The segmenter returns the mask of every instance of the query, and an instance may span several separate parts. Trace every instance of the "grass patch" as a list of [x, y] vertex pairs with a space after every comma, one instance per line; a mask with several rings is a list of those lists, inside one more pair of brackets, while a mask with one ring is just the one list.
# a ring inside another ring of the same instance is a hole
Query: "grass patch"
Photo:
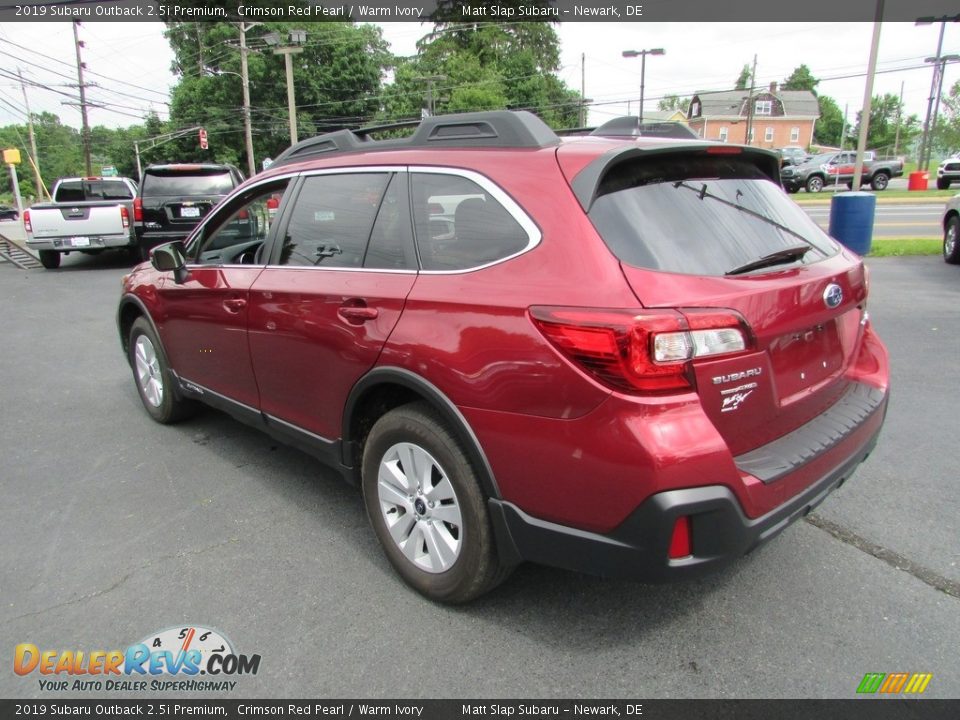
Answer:
[[869, 257], [913, 256], [924, 255], [939, 255], [942, 251], [942, 240], [938, 238], [906, 238], [887, 238], [873, 239]]

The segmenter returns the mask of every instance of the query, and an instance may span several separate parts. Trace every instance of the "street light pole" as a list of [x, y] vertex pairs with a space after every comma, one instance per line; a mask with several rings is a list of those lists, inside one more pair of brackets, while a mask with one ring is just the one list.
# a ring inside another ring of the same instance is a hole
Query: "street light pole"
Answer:
[[918, 170], [925, 171], [929, 163], [931, 119], [933, 106], [936, 90], [941, 81], [940, 74], [942, 70], [938, 61], [941, 55], [946, 22], [960, 22], [960, 14], [952, 16], [930, 17], [931, 16], [916, 18], [915, 25], [928, 25], [939, 21], [941, 25], [930, 92], [918, 159]]
[[640, 102], [638, 124], [642, 124], [643, 120], [645, 84], [645, 59], [647, 55], [664, 55], [666, 51], [662, 48], [653, 48], [655, 49], [632, 50], [626, 50], [622, 52], [622, 57], [641, 57], [641, 71], [640, 94]]

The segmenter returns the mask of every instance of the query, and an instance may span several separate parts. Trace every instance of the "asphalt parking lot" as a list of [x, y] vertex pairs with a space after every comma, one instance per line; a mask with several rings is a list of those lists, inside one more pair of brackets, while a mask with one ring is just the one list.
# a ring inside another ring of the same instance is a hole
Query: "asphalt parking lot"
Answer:
[[0, 264], [0, 454], [2, 458], [0, 544], [0, 697], [83, 697], [42, 691], [36, 676], [15, 676], [10, 660], [18, 642], [51, 649], [120, 650], [165, 627], [196, 624], [221, 630], [239, 652], [262, 655], [258, 675], [238, 677], [234, 697], [508, 697], [535, 698], [815, 697], [850, 698], [866, 672], [933, 672], [926, 696], [960, 698], [960, 485], [955, 457], [960, 429], [956, 365], [960, 352], [960, 270], [934, 257], [872, 259], [871, 316], [891, 351], [893, 388], [887, 423], [877, 449], [851, 480], [820, 507], [811, 522], [798, 522], [770, 544], [723, 572], [696, 582], [664, 586], [609, 581], [533, 566], [520, 567], [501, 588], [466, 608], [434, 606], [407, 589], [393, 573], [368, 526], [359, 493], [329, 475], [316, 461], [214, 411], [180, 426], [159, 427], [142, 409], [116, 336], [114, 311], [125, 266], [120, 258], [69, 256], [59, 271], [22, 271]]

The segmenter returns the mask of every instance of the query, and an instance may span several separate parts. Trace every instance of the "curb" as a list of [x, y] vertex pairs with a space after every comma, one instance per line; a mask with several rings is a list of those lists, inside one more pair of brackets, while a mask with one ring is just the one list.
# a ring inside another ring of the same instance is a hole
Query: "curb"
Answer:
[[[952, 197], [945, 197], [889, 198], [883, 198], [877, 195], [877, 205], [919, 204], [945, 205]], [[811, 205], [816, 206], [828, 206], [832, 203], [830, 197], [825, 198], [807, 199], [794, 199], [795, 203], [801, 206]]]

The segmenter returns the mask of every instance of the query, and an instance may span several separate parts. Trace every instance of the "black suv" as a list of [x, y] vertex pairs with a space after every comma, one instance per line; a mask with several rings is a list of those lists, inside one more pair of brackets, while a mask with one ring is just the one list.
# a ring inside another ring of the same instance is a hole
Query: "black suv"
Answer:
[[134, 204], [134, 217], [137, 237], [142, 259], [146, 259], [149, 250], [159, 244], [170, 241], [184, 239], [210, 211], [218, 203], [245, 179], [242, 172], [234, 166], [226, 164], [161, 164], [148, 166], [144, 171], [140, 184], [140, 193]]

